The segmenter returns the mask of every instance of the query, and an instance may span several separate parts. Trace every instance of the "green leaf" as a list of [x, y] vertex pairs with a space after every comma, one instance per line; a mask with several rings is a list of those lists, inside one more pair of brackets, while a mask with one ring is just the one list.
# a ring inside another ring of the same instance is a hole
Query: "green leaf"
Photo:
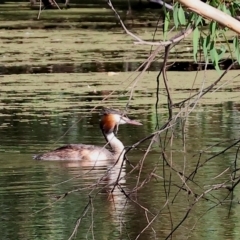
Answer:
[[195, 26], [197, 26], [201, 23], [202, 25], [202, 16], [196, 14], [196, 17]]
[[225, 4], [223, 4], [222, 7], [222, 11], [227, 14], [231, 16], [231, 12], [230, 11], [228, 7], [227, 9]]
[[219, 4], [219, 2], [215, 0], [212, 0], [211, 2], [211, 6], [212, 6], [216, 8]]
[[197, 58], [198, 48], [200, 33], [198, 28], [197, 26], [194, 30], [193, 35], [193, 49], [194, 61], [197, 62]]
[[216, 61], [215, 60], [215, 56], [216, 52], [214, 41], [213, 40], [210, 44], [210, 46], [209, 51], [212, 62]]
[[210, 43], [210, 35], [208, 35], [205, 39], [204, 37], [203, 43], [203, 47], [202, 45], [203, 49], [204, 57], [207, 58], [208, 54], [209, 47]]
[[221, 31], [225, 41], [227, 48], [227, 49], [231, 56], [231, 59], [233, 59], [233, 51], [231, 50], [231, 46], [230, 46], [228, 37], [226, 36], [225, 31]]
[[169, 12], [165, 12], [164, 27], [164, 40], [166, 40], [166, 37], [168, 32], [170, 20], [170, 13]]
[[217, 61], [218, 62], [213, 62], [213, 64], [216, 70], [220, 75], [221, 71], [219, 67], [219, 62]]
[[218, 56], [219, 60], [221, 60], [226, 52], [226, 49], [224, 45], [222, 45], [219, 50], [219, 52]]
[[176, 3], [174, 7], [173, 14], [174, 24], [176, 28], [177, 29], [179, 25], [178, 14], [179, 5], [177, 4]]
[[220, 73], [219, 62], [219, 56], [217, 50], [216, 52], [215, 43], [213, 40], [210, 44], [210, 49], [209, 53], [210, 53], [211, 60], [216, 70]]
[[180, 5], [178, 12], [178, 18], [181, 25], [186, 25], [186, 20], [184, 11], [182, 7]]
[[209, 25], [211, 35], [214, 36], [216, 35], [216, 28], [217, 24], [216, 21], [211, 21], [210, 26]]
[[240, 62], [240, 58], [239, 45], [238, 36], [236, 36], [233, 41], [235, 55], [238, 62], [239, 64]]
[[209, 49], [211, 38], [211, 37], [209, 34], [205, 39], [205, 46], [208, 50]]

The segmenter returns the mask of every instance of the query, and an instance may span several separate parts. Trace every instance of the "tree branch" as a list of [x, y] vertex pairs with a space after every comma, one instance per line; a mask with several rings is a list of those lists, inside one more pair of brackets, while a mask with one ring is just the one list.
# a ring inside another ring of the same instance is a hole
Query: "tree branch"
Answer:
[[191, 11], [196, 13], [210, 20], [212, 20], [216, 21], [224, 26], [225, 26], [237, 33], [240, 34], [240, 26], [239, 21], [227, 14], [199, 0], [178, 0], [178, 2], [185, 6]]

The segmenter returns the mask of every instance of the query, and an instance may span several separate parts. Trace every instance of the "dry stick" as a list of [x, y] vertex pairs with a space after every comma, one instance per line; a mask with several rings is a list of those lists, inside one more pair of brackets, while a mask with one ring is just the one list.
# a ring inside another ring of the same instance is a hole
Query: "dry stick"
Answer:
[[[131, 240], [131, 238], [127, 230], [127, 228], [130, 228], [126, 226], [128, 225], [124, 222], [122, 222], [122, 225], [124, 225], [127, 236], [129, 240]], [[121, 239], [123, 238], [118, 238]]]
[[[148, 211], [150, 214], [149, 210], [144, 207], [135, 201], [130, 198], [125, 192], [122, 187], [118, 185], [120, 189], [121, 187], [122, 191], [123, 193], [124, 191], [124, 195], [128, 197], [128, 199], [129, 199], [136, 204], [142, 208], [146, 211]], [[81, 220], [83, 216], [81, 216], [78, 220], [73, 232], [72, 237], [76, 232], [76, 231], [80, 224]], [[66, 193], [64, 197], [67, 195]], [[97, 197], [97, 194], [96, 195]], [[92, 200], [92, 197], [91, 198]]]
[[149, 228], [150, 225], [151, 227], [151, 225], [157, 218], [163, 210], [165, 207], [166, 206], [168, 205], [168, 201], [167, 199], [165, 203], [162, 208], [162, 210], [161, 208], [158, 212], [147, 225], [138, 235], [135, 239], [136, 240], [138, 239], [145, 230]]
[[[119, 185], [119, 181], [123, 167], [125, 160], [124, 158], [121, 164], [121, 167], [120, 167], [117, 179], [115, 182], [115, 183], [111, 191], [111, 195], [115, 189], [116, 186]], [[116, 161], [115, 166], [117, 163]]]
[[202, 152], [195, 154], [193, 154], [192, 157], [193, 158], [198, 155], [202, 155], [200, 154], [204, 153], [214, 147], [218, 146], [223, 143], [229, 143], [230, 141], [234, 141], [238, 140], [238, 138], [234, 138], [234, 139], [223, 140], [223, 141], [216, 143], [208, 147], [203, 150], [200, 151]]
[[[205, 66], [204, 77], [204, 81], [202, 83], [201, 89], [199, 93], [199, 97], [196, 99], [195, 100], [194, 106], [190, 109], [192, 110], [188, 110], [189, 107], [191, 103], [189, 102], [186, 108], [187, 114], [186, 119], [193, 110], [196, 106], [198, 102], [198, 101], [200, 98], [200, 96], [202, 93], [203, 88], [206, 77], [207, 63], [206, 61]], [[180, 191], [180, 188], [179, 190], [176, 194], [175, 197], [174, 197], [172, 202], [174, 202], [174, 201], [176, 197]], [[185, 168], [185, 161], [184, 164], [183, 174], [184, 176]], [[183, 182], [187, 187], [186, 182], [186, 181], [182, 179]], [[183, 136], [185, 136], [185, 135], [183, 131]], [[185, 145], [185, 140], [184, 142], [184, 147]], [[192, 180], [193, 182], [193, 177]], [[182, 130], [184, 131], [184, 129]], [[195, 80], [194, 81], [195, 83]], [[192, 87], [193, 89], [193, 86]], [[200, 159], [199, 160], [200, 162]], [[198, 164], [197, 165], [198, 167]]]
[[200, 215], [200, 216], [196, 221], [193, 226], [191, 230], [193, 230], [198, 222], [199, 222], [202, 217], [203, 219], [203, 215], [204, 216], [213, 209], [218, 206], [222, 204], [220, 201], [219, 203], [212, 207], [207, 210], [207, 211]]
[[143, 210], [144, 210], [145, 214], [148, 213], [152, 215], [155, 220], [156, 215], [151, 212], [149, 212], [151, 211], [136, 201], [132, 199], [129, 195], [130, 194], [127, 194], [121, 186], [118, 187], [122, 190], [121, 191], [125, 196], [125, 197], [135, 204]]
[[[208, 92], [225, 76], [228, 71], [229, 70], [231, 69], [236, 62], [236, 61], [232, 63], [215, 82], [209, 86], [204, 89], [201, 88], [201, 91], [200, 91], [192, 96], [179, 103], [173, 105], [181, 105], [192, 98], [198, 95], [199, 96], [198, 99], [199, 99]], [[200, 159], [200, 157], [198, 163], [195, 168], [195, 169], [187, 179], [187, 180], [191, 178], [189, 177], [193, 177], [191, 179], [193, 180], [194, 177], [197, 172], [197, 170], [203, 165], [199, 165]], [[176, 194], [174, 198], [173, 197], [173, 201], [174, 201], [176, 197], [180, 191], [180, 189]], [[205, 66], [206, 68], [206, 65]]]
[[[151, 139], [157, 135], [158, 135], [162, 132], [166, 130], [176, 124], [176, 119], [175, 122], [171, 125], [169, 127], [169, 123], [170, 121], [163, 125], [160, 130], [155, 132], [148, 136], [138, 141], [138, 142], [127, 148], [126, 153], [133, 148], [137, 147], [138, 145], [147, 140]], [[135, 170], [137, 166], [135, 168], [130, 171], [130, 173]], [[177, 172], [179, 171], [175, 170], [174, 170], [173, 166], [172, 168], [173, 170]], [[168, 163], [166, 164], [170, 166], [170, 164], [165, 160]], [[177, 119], [178, 117], [179, 116], [174, 117]], [[181, 113], [180, 111], [179, 115]]]
[[166, 71], [166, 67], [167, 61], [169, 54], [171, 46], [172, 45], [169, 45], [165, 47], [165, 53], [162, 69], [164, 83], [167, 94], [168, 102], [168, 106], [169, 116], [168, 120], [172, 119], [173, 114], [172, 110], [172, 106], [173, 104], [169, 88], [168, 83], [168, 81]]
[[[240, 144], [237, 149], [235, 158], [234, 163], [234, 169], [238, 168], [237, 167], [238, 154], [240, 149]], [[233, 198], [234, 197], [233, 194], [233, 190], [231, 192], [231, 203], [229, 207], [228, 218], [230, 216], [230, 212], [232, 208], [232, 204]], [[235, 179], [236, 175], [236, 171], [234, 171], [232, 175], [233, 177], [231, 178]], [[232, 189], [234, 189], [233, 187], [233, 183], [232, 185]]]
[[91, 214], [91, 218], [92, 224], [91, 222], [92, 236], [93, 240], [95, 239], [94, 234], [94, 208], [92, 200], [92, 198], [90, 198], [91, 204], [91, 209], [92, 209]]
[[[159, 46], [154, 52], [154, 53], [150, 55], [148, 59], [135, 71], [137, 71], [143, 66], [144, 66], [146, 62], [146, 65], [144, 69], [138, 76], [134, 81], [136, 81], [135, 82], [132, 88], [131, 93], [130, 99], [133, 98], [132, 97], [133, 91], [136, 84], [138, 80], [143, 74], [150, 65], [150, 64], [161, 49], [163, 49], [163, 47]], [[135, 39], [142, 41], [144, 41], [129, 31], [128, 30], [125, 26], [116, 10], [114, 8], [110, 0], [108, 2], [108, 4], [116, 15], [125, 31], [126, 31], [126, 33], [133, 37]], [[54, 145], [68, 133], [75, 125], [81, 121], [83, 117], [82, 117], [74, 123], [73, 124], [67, 131], [54, 142]], [[109, 96], [113, 95], [116, 91], [115, 89], [114, 91], [113, 91], [102, 99], [89, 113], [92, 113], [100, 104], [101, 103], [105, 101]], [[184, 36], [184, 33], [183, 36], [178, 36], [177, 41], [179, 41], [191, 33], [186, 32]], [[129, 101], [127, 105], [128, 106], [130, 101], [129, 99]], [[41, 1], [43, 0], [39, 0]], [[123, 80], [122, 82], [124, 82]]]
[[197, 104], [199, 99], [202, 99], [200, 98], [204, 95], [203, 92], [204, 86], [206, 78], [206, 74], [208, 62], [208, 59], [205, 64], [204, 75], [204, 81], [203, 79], [201, 87], [199, 93], [199, 94], [195, 100], [187, 106], [187, 110], [189, 108], [192, 103], [194, 103], [193, 108], [192, 106], [191, 110], [188, 111], [188, 115], [193, 111]]
[[157, 3], [170, 10], [173, 11], [173, 6], [169, 4], [164, 1], [160, 0], [149, 0], [150, 2]]
[[[37, 19], [41, 18], [40, 17], [41, 11], [41, 6], [42, 0], [40, 0], [40, 5]], [[62, 10], [59, 6], [55, 0], [52, 0], [56, 6], [57, 6], [59, 10]]]
[[[209, 158], [205, 160], [205, 162], [201, 164], [197, 164], [197, 167], [196, 165], [195, 170], [186, 177], [186, 183], [188, 180], [192, 180], [195, 175], [199, 169], [200, 168], [204, 166], [207, 162], [224, 153], [228, 150], [232, 148], [233, 146], [237, 145], [240, 141], [240, 139], [238, 140], [230, 146], [226, 148], [220, 152]], [[176, 194], [173, 200], [174, 202], [174, 200], [178, 194], [180, 190], [176, 193]], [[234, 183], [234, 185], [230, 190], [236, 187], [237, 183], [236, 186]], [[184, 185], [183, 183], [182, 188]]]
[[[66, 192], [58, 196], [56, 196], [57, 200], [56, 200], [52, 203], [51, 203], [47, 206], [33, 213], [35, 214], [40, 212], [44, 210], [53, 206], [54, 204], [68, 196], [68, 195], [72, 193], [77, 192], [95, 187], [95, 188], [98, 187], [103, 180], [105, 178], [109, 175], [111, 170], [113, 169], [115, 165], [113, 166], [107, 170], [105, 174], [101, 177], [100, 177], [96, 183], [91, 185], [88, 187], [83, 188], [79, 188], [69, 191]], [[108, 184], [102, 188], [106, 188], [108, 186], [113, 185], [111, 184]], [[69, 179], [71, 180], [74, 178]], [[92, 189], [91, 193], [93, 191]], [[81, 176], [80, 174], [79, 176]]]
[[[120, 186], [118, 186], [126, 197], [128, 199], [134, 203], [145, 211], [145, 214], [150, 213], [153, 217], [153, 219], [149, 222], [148, 220], [148, 224], [141, 232], [137, 237], [136, 239], [138, 239], [138, 238], [141, 234], [142, 233], [147, 229], [158, 216], [161, 212], [163, 210], [161, 210], [155, 215], [152, 213], [146, 208], [140, 204], [136, 201], [131, 198], [130, 198], [129, 194], [126, 194], [126, 193], [122, 187]], [[164, 209], [164, 208], [165, 207], [161, 208]]]
[[[205, 161], [204, 163], [200, 164], [198, 164], [194, 171], [187, 177], [186, 176], [186, 181], [191, 180], [192, 178], [192, 176], [194, 176], [199, 168], [203, 167], [205, 164], [206, 163], [212, 159], [220, 155], [221, 154], [222, 154], [233, 147], [234, 146], [240, 142], [240, 140], [237, 141], [229, 147], [226, 148], [219, 153], [214, 155], [214, 156], [211, 157], [206, 160]], [[233, 192], [233, 190], [237, 185], [240, 181], [236, 183], [235, 182], [234, 186], [231, 187], [233, 188], [229, 188], [228, 186], [229, 193], [229, 195], [232, 190]], [[179, 192], [179, 190], [177, 194], [176, 192], [176, 196]], [[215, 199], [217, 198], [213, 196]], [[175, 195], [174, 199], [176, 197]]]
[[[157, 114], [157, 109], [159, 98], [158, 99], [159, 91], [159, 79], [162, 72], [163, 74], [163, 76], [165, 88], [167, 92], [168, 103], [169, 119], [172, 119], [172, 107], [173, 105], [172, 100], [167, 82], [168, 82], [166, 71], [167, 60], [169, 55], [170, 49], [173, 47], [182, 40], [182, 39], [177, 42], [174, 41], [174, 39], [176, 39], [180, 36], [185, 32], [188, 32], [189, 35], [194, 29], [194, 27], [193, 26], [188, 29], [184, 31], [179, 33], [169, 40], [173, 41], [173, 44], [171, 44], [165, 47], [165, 51], [163, 64], [161, 69], [157, 77], [157, 97], [155, 105], [156, 116]], [[166, 131], [165, 139], [166, 139], [167, 133]], [[158, 120], [157, 123], [158, 125]], [[172, 45], [174, 46], [171, 46]]]
[[[82, 219], [86, 214], [88, 210], [90, 205], [92, 206], [92, 201], [99, 193], [100, 191], [101, 193], [102, 189], [106, 188], [106, 186], [109, 186], [107, 185], [102, 188], [98, 190], [94, 197], [91, 196], [91, 193], [92, 193], [94, 189], [91, 191], [90, 190], [89, 196], [89, 200], [87, 204], [84, 209], [84, 211], [81, 217], [79, 217], [76, 223], [73, 231], [71, 235], [68, 240], [71, 240], [74, 235], [75, 235], [78, 228], [80, 224]], [[96, 186], [99, 184], [93, 184]], [[147, 212], [151, 213], [150, 211]], [[75, 190], [76, 191], [79, 189]], [[108, 184], [110, 185], [112, 184]], [[72, 190], [71, 192], [73, 192]], [[145, 207], [144, 209], [146, 209]]]
[[94, 214], [93, 216], [94, 210], [94, 206], [93, 205], [92, 198], [90, 198], [91, 204], [91, 211], [92, 209], [91, 214], [91, 225], [90, 225], [86, 235], [86, 239], [88, 239], [88, 235], [91, 229], [92, 235], [93, 240], [95, 239], [94, 234], [94, 230], [93, 232], [94, 228], [94, 216], [93, 218]]
[[[156, 129], [159, 128], [158, 113], [157, 108], [159, 100], [159, 80], [157, 77], [157, 88], [156, 86], [157, 92], [156, 97], [157, 99], [155, 104], [156, 120]], [[156, 33], [157, 33], [158, 26], [160, 19], [161, 16], [159, 14], [159, 18], [158, 18], [156, 26], [154, 30], [152, 41], [154, 41]], [[152, 45], [151, 47], [150, 54], [151, 54], [153, 47]], [[159, 75], [160, 77], [161, 71], [160, 69]], [[164, 23], [161, 24], [164, 26]]]
[[[61, 196], [58, 200], [65, 198], [66, 196], [73, 192], [79, 191], [81, 189], [75, 189], [77, 190], [73, 190], [68, 192]], [[79, 222], [78, 220], [75, 226], [74, 230], [70, 238], [70, 240], [73, 235], [74, 235], [80, 224], [80, 220]], [[104, 177], [105, 175], [104, 176], [100, 178], [97, 184], [91, 185], [97, 187], [100, 182]], [[92, 203], [92, 201], [93, 197], [90, 196], [92, 195], [90, 195], [93, 190], [89, 193], [89, 196]], [[95, 196], [97, 196], [100, 191], [100, 189], [96, 194]], [[145, 209], [145, 210], [147, 209], [142, 206], [140, 204], [139, 206]], [[82, 215], [79, 219], [81, 220], [84, 215]], [[116, 181], [118, 184], [119, 179], [119, 175], [118, 177], [118, 180]], [[105, 187], [109, 185], [104, 186], [102, 189], [105, 188], [107, 188]], [[120, 187], [119, 183], [118, 186]], [[122, 170], [122, 165], [121, 168]], [[108, 184], [111, 185], [113, 184]], [[148, 212], [150, 213], [149, 210]], [[108, 171], [110, 171], [109, 169]], [[93, 232], [93, 229], [92, 230]]]
[[40, 3], [38, 15], [37, 19], [39, 19], [41, 12], [41, 6], [42, 0], [40, 0]]
[[119, 231], [121, 236], [122, 232], [122, 225], [124, 225], [124, 222], [122, 220], [124, 212], [124, 210], [123, 212], [124, 208], [126, 208], [128, 201], [127, 197], [126, 200], [122, 209], [122, 211], [120, 211], [119, 218], [119, 222], [120, 230]]
[[[173, 114], [172, 107], [172, 100], [168, 84], [168, 81], [166, 71], [166, 66], [170, 50], [171, 46], [172, 45], [169, 45], [165, 47], [165, 52], [164, 61], [162, 67], [163, 79], [165, 87], [167, 93], [168, 111], [169, 113], [168, 120], [172, 119]], [[172, 175], [171, 170], [169, 173], [169, 178], [168, 191], [166, 188], [166, 182], [164, 177], [164, 187], [166, 199], [167, 201], [169, 198]], [[168, 132], [168, 130], [166, 130], [165, 138], [164, 143], [164, 152], [162, 153], [163, 159], [164, 160], [166, 156], [165, 157], [166, 139]], [[171, 228], [173, 228], [173, 221], [171, 211], [169, 205], [167, 205], [168, 211], [170, 216], [171, 224]], [[164, 162], [163, 165], [163, 173], [165, 176], [165, 171]], [[172, 161], [170, 166], [172, 167]], [[172, 141], [171, 142], [172, 144]]]
[[[178, 229], [187, 218], [195, 204], [199, 201], [199, 198], [198, 198], [187, 211], [185, 215], [182, 219], [177, 225], [169, 234], [165, 239], [167, 240], [170, 236], [172, 236], [174, 232]], [[202, 193], [201, 198], [203, 195]]]
[[[138, 80], [148, 68], [155, 57], [162, 48], [163, 50], [163, 47], [159, 46], [148, 58], [144, 63], [139, 66], [136, 70], [137, 71], [146, 64], [146, 66], [144, 69], [129, 85], [134, 81], [134, 85], [135, 87], [136, 83]], [[71, 127], [69, 127], [67, 131], [61, 136], [53, 143], [54, 145], [61, 139], [77, 124], [85, 117], [81, 117], [80, 119], [73, 123]], [[91, 109], [89, 113], [91, 113], [102, 103], [110, 96], [111, 96], [117, 91], [115, 90], [114, 90], [106, 96], [98, 103], [97, 103], [95, 107]], [[129, 104], [132, 97], [133, 92], [134, 88], [132, 88], [130, 98], [128, 103], [127, 104], [127, 108]], [[186, 36], [183, 32], [183, 36], [182, 37], [184, 38]], [[121, 85], [124, 81], [123, 81], [119, 84]], [[180, 39], [178, 34], [178, 39]]]
[[[226, 74], [237, 62], [238, 61], [234, 61], [222, 74], [216, 81], [209, 86], [203, 89], [202, 92], [203, 92], [200, 96], [200, 98], [210, 91], [211, 90], [212, 90], [214, 86], [216, 86]], [[200, 91], [190, 97], [180, 102], [173, 104], [173, 108], [175, 105], [175, 107], [179, 106], [180, 107], [187, 101], [198, 95], [202, 91]]]
[[126, 198], [130, 200], [130, 201], [134, 203], [138, 206], [145, 211], [146, 211], [154, 217], [156, 215], [154, 214], [150, 211], [150, 210], [143, 206], [139, 203], [131, 198], [130, 195], [132, 193], [128, 194], [127, 194], [123, 188], [119, 185], [120, 186], [118, 186], [121, 191], [125, 196]]
[[[141, 188], [147, 183], [151, 180], [151, 176], [158, 178], [160, 178], [166, 182], [170, 185], [170, 184], [184, 191], [188, 194], [192, 194], [196, 199], [199, 195], [199, 194], [193, 192], [187, 185], [185, 179], [183, 182], [182, 178], [184, 177], [185, 178], [187, 177], [183, 175], [182, 172], [177, 171], [175, 168], [168, 163], [167, 159], [165, 159], [166, 163], [166, 165], [170, 166], [173, 171], [177, 174], [184, 184], [185, 186], [186, 184], [186, 188], [185, 188], [182, 186], [178, 186], [177, 184], [169, 182], [169, 180], [168, 180], [163, 177], [161, 177], [155, 174], [154, 172], [155, 172], [157, 167], [155, 167], [145, 180], [139, 186], [135, 191], [139, 190]], [[214, 203], [217, 203], [208, 198], [204, 198], [205, 200], [210, 201]], [[199, 187], [201, 187], [196, 183], [194, 184]], [[133, 192], [132, 190], [131, 193]]]
[[[178, 171], [172, 166], [170, 166], [170, 163], [169, 165], [167, 159], [164, 159], [174, 172], [177, 173], [177, 174], [182, 181], [184, 183], [180, 186], [176, 185], [178, 184], [172, 184], [175, 186], [178, 188], [179, 188], [179, 190], [175, 195], [172, 200], [172, 204], [174, 203], [175, 199], [180, 191], [182, 190], [189, 194], [192, 194], [195, 198], [199, 196], [199, 195], [193, 192], [188, 186], [186, 182], [187, 176], [182, 173], [183, 172]], [[190, 181], [196, 185], [198, 187], [202, 189], [202, 187], [198, 184], [195, 182], [192, 181], [194, 180], [188, 179]], [[211, 199], [205, 198], [204, 198], [205, 200], [213, 202]], [[184, 184], [187, 187], [185, 188], [184, 189]], [[184, 176], [184, 181], [183, 179]]]
[[155, 42], [151, 42], [142, 40], [142, 39], [128, 30], [125, 26], [119, 15], [113, 6], [111, 0], [108, 0], [107, 3], [109, 6], [113, 11], [116, 15], [122, 26], [126, 33], [136, 40], [138, 41], [134, 43], [137, 44], [144, 44], [148, 45], [163, 46], [163, 47], [168, 45], [172, 43], [172, 41]]
[[[129, 100], [126, 107], [128, 107], [132, 97], [134, 89], [139, 79], [148, 68], [160, 50], [162, 50], [164, 46], [166, 46], [173, 43], [177, 43], [187, 36], [191, 33], [193, 29], [191, 28], [188, 29], [179, 33], [172, 38], [168, 41], [162, 42], [157, 44], [158, 47], [155, 50], [148, 58], [145, 62], [146, 62], [146, 64], [144, 68], [140, 74], [137, 77], [132, 87], [130, 95]], [[127, 34], [134, 38], [134, 39], [138, 41], [138, 43], [147, 44], [149, 43], [145, 41], [144, 41], [140, 38], [128, 30], [125, 26], [119, 15], [113, 6], [111, 2], [111, 0], [107, 0], [109, 1], [107, 2], [109, 6], [115, 14], [120, 22], [120, 23]], [[154, 44], [148, 44], [150, 45], [156, 45]]]
[[[156, 112], [157, 114], [157, 109], [159, 98], [158, 99], [159, 85], [159, 78], [161, 74], [162, 72], [163, 74], [163, 78], [165, 87], [167, 94], [168, 109], [169, 115], [168, 119], [169, 121], [171, 120], [173, 116], [172, 109], [172, 100], [168, 85], [168, 81], [166, 71], [166, 67], [169, 54], [171, 47], [171, 45], [169, 45], [165, 47], [165, 52], [164, 59], [161, 70], [160, 71], [157, 77], [157, 98], [155, 106]], [[166, 184], [165, 169], [164, 162], [163, 163], [163, 170], [164, 188], [166, 199], [167, 202], [169, 198], [169, 196], [171, 183], [171, 179], [172, 175], [170, 171], [168, 182], [168, 191], [166, 188]], [[166, 145], [166, 139], [168, 131], [168, 128], [166, 131], [164, 143], [164, 146], [162, 146], [163, 150], [162, 154], [163, 160], [165, 159], [165, 153], [164, 153]], [[173, 229], [173, 222], [171, 212], [169, 205], [167, 205], [167, 206], [171, 221], [171, 226]], [[160, 136], [159, 134], [159, 139], [161, 143], [161, 141]], [[158, 125], [158, 120], [157, 123]], [[171, 165], [172, 167], [172, 162]]]
[[[223, 204], [228, 197], [229, 194], [228, 194], [223, 201], [220, 202], [214, 206], [210, 208], [203, 214], [198, 218], [194, 225], [192, 229], [194, 229], [198, 221], [205, 215], [207, 214], [205, 213], [207, 213], [218, 206]], [[219, 184], [218, 186], [213, 188], [212, 190], [215, 190], [220, 188], [224, 188], [228, 189], [225, 185], [224, 187], [224, 182], [223, 184]]]
[[68, 239], [69, 240], [70, 240], [74, 237], [81, 222], [81, 221], [85, 215], [86, 215], [91, 204], [91, 196], [89, 196], [89, 200], [87, 204], [84, 209], [82, 216], [78, 218], [78, 221], [77, 219], [76, 224], [72, 233]]
[[154, 139], [152, 138], [150, 143], [148, 147], [146, 152], [145, 153], [143, 157], [139, 162], [140, 162], [140, 169], [138, 174], [138, 178], [137, 179], [135, 188], [138, 188], [138, 186], [140, 179], [141, 174], [143, 167], [144, 161], [146, 158], [146, 157], [148, 154], [151, 148], [153, 143], [154, 143]]
[[[190, 110], [188, 110], [191, 104], [190, 99], [189, 102], [186, 108], [187, 113], [188, 113], [186, 117], [187, 118], [192, 111], [193, 111], [197, 104], [199, 99], [200, 99], [200, 95], [201, 95], [204, 88], [204, 85], [206, 77], [206, 74], [208, 62], [207, 60], [205, 64], [204, 74], [204, 78], [202, 82], [201, 89], [200, 89], [198, 98], [195, 99], [195, 102], [193, 106]], [[184, 163], [184, 166], [183, 175], [185, 171], [185, 165]], [[195, 83], [196, 78], [195, 76], [194, 83]], [[192, 89], [190, 90], [192, 90], [194, 85], [192, 85]], [[183, 131], [184, 137], [185, 135]], [[185, 141], [184, 142], [185, 144]], [[200, 159], [199, 160], [200, 162]], [[198, 167], [198, 164], [197, 165]], [[193, 181], [193, 178], [192, 179]]]
[[226, 85], [231, 81], [240, 76], [240, 74], [239, 74], [234, 77], [225, 82], [213, 91], [210, 93], [213, 93], [217, 91], [221, 88]]
[[[135, 80], [135, 83], [131, 91], [131, 95], [129, 101], [127, 105], [129, 105], [130, 100], [132, 97], [133, 91], [137, 81], [146, 70], [157, 54], [162, 48], [162, 46], [167, 45], [173, 42], [177, 42], [184, 38], [193, 31], [190, 29], [185, 32], [183, 32], [177, 35], [175, 39], [172, 40], [167, 42], [163, 42], [162, 44], [158, 44], [160, 45], [154, 52], [147, 60], [147, 63], [144, 69]], [[142, 41], [140, 38], [133, 34], [129, 31], [128, 30], [123, 23], [120, 17], [114, 8], [110, 0], [108, 2], [108, 4], [112, 9], [114, 11], [126, 33], [130, 35], [134, 38], [138, 40]], [[54, 145], [70, 131], [73, 126], [74, 126], [82, 120], [82, 118], [79, 119], [79, 120], [74, 123], [73, 124], [65, 133], [54, 142]], [[113, 91], [109, 94], [94, 107], [90, 112], [91, 114], [99, 105], [99, 104], [103, 102], [110, 96], [117, 91]], [[40, 7], [39, 12], [40, 14], [41, 9]], [[139, 70], [140, 68], [143, 64], [138, 68]], [[40, 3], [41, 5], [41, 2]]]
[[237, 162], [239, 150], [240, 146], [239, 146], [237, 150], [234, 162], [234, 168], [233, 172], [232, 176], [233, 174], [233, 179], [235, 179], [236, 175], [236, 171], [235, 171], [237, 168]]
[[[201, 98], [199, 96], [195, 101], [193, 108], [189, 111], [188, 116], [190, 112], [194, 109], [196, 105], [198, 100]], [[180, 191], [182, 190], [180, 188], [179, 190], [175, 195], [172, 201], [172, 204], [175, 200], [175, 199]], [[199, 95], [203, 94], [202, 93], [203, 85], [202, 83], [201, 92], [200, 90]], [[198, 163], [195, 169], [197, 169], [199, 165], [200, 158], [199, 157]], [[189, 107], [191, 103], [189, 103], [187, 107], [188, 108]], [[205, 70], [207, 65], [208, 64], [205, 64]], [[183, 182], [183, 184], [186, 184], [186, 182]], [[183, 174], [184, 176], [184, 171]], [[193, 182], [193, 177], [192, 180]]]
[[59, 10], [62, 10], [59, 6], [55, 0], [52, 0]]
[[225, 173], [230, 170], [230, 167], [227, 167], [226, 169], [216, 176], [211, 179], [216, 179], [223, 175]]
[[134, 34], [129, 31], [125, 26], [119, 15], [113, 6], [111, 0], [108, 0], [107, 3], [112, 10], [114, 12], [121, 24], [126, 33], [132, 37], [136, 40], [140, 42], [146, 42], [144, 41], [140, 38]]
[[[172, 175], [171, 170], [169, 176], [168, 191], [166, 188], [166, 180], [165, 182], [166, 177], [164, 177], [165, 175], [165, 168], [164, 161], [167, 162], [166, 160], [166, 156], [164, 151], [162, 154], [163, 160], [163, 166], [162, 170], [163, 168], [163, 172], [164, 182], [163, 180], [164, 190], [167, 203], [169, 200], [170, 191], [170, 187], [172, 184]], [[167, 206], [168, 212], [170, 217], [171, 229], [173, 229], [173, 220], [172, 215], [169, 204]], [[171, 164], [170, 169], [172, 169], [172, 165]], [[165, 149], [164, 150], [165, 152]]]
[[148, 175], [141, 183], [140, 185], [139, 183], [139, 186], [134, 187], [132, 191], [131, 189], [130, 195], [131, 194], [138, 191], [139, 190], [143, 187], [146, 186], [144, 185], [150, 182], [152, 177], [154, 173], [157, 169], [157, 167], [155, 167]]
[[[146, 211], [145, 214], [148, 224], [150, 224], [149, 218]], [[156, 232], [152, 226], [151, 228], [156, 238]]]
[[[188, 189], [178, 185], [174, 183], [172, 183], [172, 185], [184, 191], [188, 194], [192, 193], [191, 194], [196, 198], [200, 195], [196, 193], [194, 193], [190, 188], [190, 192], [188, 187]], [[213, 203], [217, 203], [216, 202], [208, 198], [205, 198], [204, 196], [204, 200], [209, 201]], [[180, 179], [182, 175], [182, 174], [176, 170], [175, 169], [171, 169], [174, 170], [179, 176], [180, 174]], [[153, 174], [154, 177], [163, 179], [163, 178], [155, 174]], [[197, 183], [196, 185], [198, 186]]]
[[224, 153], [228, 150], [232, 148], [233, 146], [237, 145], [240, 141], [240, 139], [237, 140], [237, 141], [230, 146], [227, 147], [218, 153], [206, 159], [203, 163], [198, 166], [198, 168], [193, 171], [188, 177], [189, 180], [193, 174], [200, 168], [202, 167], [208, 162], [218, 156]]
[[39, 210], [34, 212], [32, 215], [36, 214], [45, 210], [51, 207], [55, 204], [60, 201], [66, 197], [70, 194], [76, 192], [82, 191], [83, 190], [90, 189], [95, 186], [97, 186], [97, 184], [94, 184], [88, 187], [75, 189], [64, 193], [60, 195], [54, 197], [57, 199], [53, 202], [49, 204], [45, 207], [44, 207]]

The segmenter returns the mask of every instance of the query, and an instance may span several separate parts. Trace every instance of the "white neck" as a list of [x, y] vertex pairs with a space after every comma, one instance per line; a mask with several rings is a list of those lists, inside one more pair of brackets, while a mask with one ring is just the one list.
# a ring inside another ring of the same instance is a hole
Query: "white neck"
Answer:
[[125, 152], [123, 143], [117, 138], [113, 132], [112, 133], [106, 134], [105, 135], [113, 151], [116, 158], [119, 158], [119, 160], [122, 160], [124, 156], [124, 154]]

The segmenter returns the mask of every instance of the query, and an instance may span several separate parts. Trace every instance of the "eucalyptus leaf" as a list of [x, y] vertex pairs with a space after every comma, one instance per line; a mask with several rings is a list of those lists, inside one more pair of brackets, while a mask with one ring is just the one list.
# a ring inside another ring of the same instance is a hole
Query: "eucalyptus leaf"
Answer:
[[239, 64], [240, 62], [240, 58], [239, 45], [238, 36], [236, 36], [233, 41], [235, 55], [238, 62]]
[[166, 40], [166, 37], [168, 32], [170, 21], [170, 13], [168, 12], [165, 13], [164, 26], [164, 40]]
[[179, 5], [177, 4], [175, 4], [173, 12], [173, 16], [174, 24], [176, 28], [177, 29], [179, 25], [178, 15]]
[[186, 25], [186, 22], [185, 13], [182, 7], [180, 5], [178, 12], [178, 19], [181, 25]]
[[193, 35], [193, 49], [194, 61], [197, 62], [197, 57], [198, 49], [199, 41], [200, 33], [198, 28], [197, 26], [194, 30]]

